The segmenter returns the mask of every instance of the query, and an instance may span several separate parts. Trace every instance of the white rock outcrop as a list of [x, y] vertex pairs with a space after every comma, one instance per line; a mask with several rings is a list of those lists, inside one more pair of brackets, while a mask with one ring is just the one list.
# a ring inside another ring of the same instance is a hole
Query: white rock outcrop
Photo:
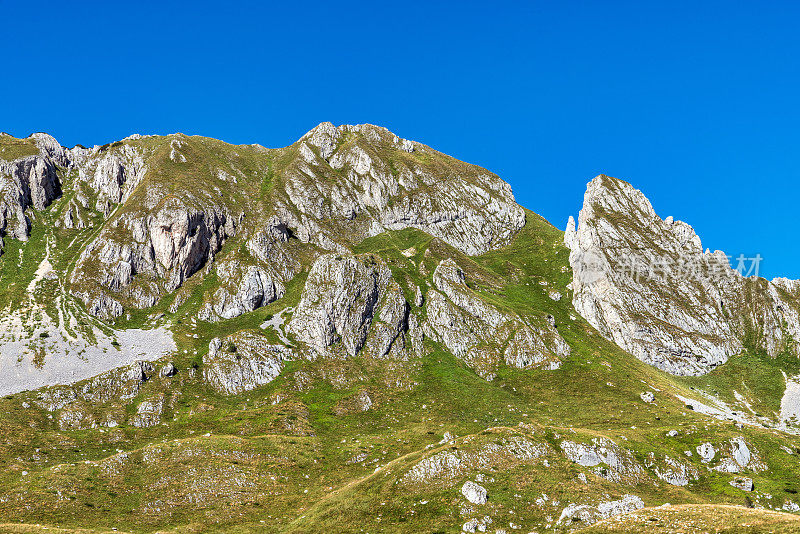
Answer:
[[577, 226], [571, 218], [563, 242], [571, 250], [573, 304], [577, 311], [605, 337], [643, 361], [676, 375], [701, 375], [726, 362], [729, 357], [742, 351], [747, 340], [760, 340], [761, 348], [773, 356], [783, 351], [797, 352], [797, 347], [790, 341], [800, 336], [800, 299], [796, 284], [777, 280], [772, 282], [746, 277], [731, 269], [728, 257], [722, 252], [703, 251], [699, 238], [690, 225], [669, 217], [661, 220], [644, 194], [623, 181], [600, 174], [588, 184]]
[[489, 380], [493, 379], [500, 361], [510, 366], [521, 369], [533, 368], [556, 369], [570, 353], [570, 348], [546, 317], [536, 318], [522, 316], [502, 310], [489, 303], [467, 285], [463, 271], [451, 258], [440, 262], [433, 275], [434, 287], [426, 293], [427, 320], [425, 324], [426, 333], [441, 343], [456, 356], [466, 362], [481, 376]]
[[284, 361], [293, 359], [293, 352], [284, 346], [269, 344], [263, 336], [244, 331], [224, 339], [215, 338], [210, 342], [208, 352], [203, 358], [203, 378], [210, 386], [220, 393], [230, 395], [238, 394], [267, 384], [273, 380], [282, 372]]
[[572, 524], [577, 520], [589, 525], [601, 520], [627, 513], [640, 509], [644, 507], [644, 502], [638, 496], [627, 494], [617, 500], [607, 501], [603, 501], [595, 505], [574, 503], [566, 506], [563, 510], [556, 523], [557, 525]]
[[[545, 443], [540, 443], [528, 437], [506, 432], [504, 437], [478, 447], [460, 447], [456, 449], [448, 447], [433, 453], [419, 461], [401, 477], [401, 482], [406, 485], [417, 486], [445, 485], [449, 486], [455, 481], [476, 470], [484, 470], [500, 463], [504, 465], [517, 465], [545, 461], [544, 457], [553, 454], [551, 447]], [[476, 480], [482, 481], [479, 474]]]
[[655, 453], [650, 453], [647, 458], [646, 466], [653, 471], [658, 478], [674, 486], [686, 486], [691, 482], [698, 479], [699, 473], [697, 469], [691, 464], [672, 458], [666, 454], [663, 458], [658, 458]]
[[102, 404], [114, 401], [129, 401], [138, 395], [145, 382], [155, 374], [155, 368], [152, 363], [145, 361], [137, 361], [131, 364], [107, 371], [78, 384], [55, 386], [41, 389], [37, 395], [36, 404], [40, 407], [51, 412], [63, 409], [76, 402], [96, 404]]
[[122, 315], [123, 309], [119, 299], [124, 298], [137, 308], [146, 308], [155, 304], [161, 296], [178, 288], [193, 274], [210, 261], [221, 248], [225, 240], [236, 234], [237, 220], [223, 208], [200, 210], [186, 206], [182, 201], [176, 199], [161, 204], [155, 212], [142, 215], [125, 213], [109, 222], [103, 230], [83, 251], [71, 276], [72, 292], [86, 304], [92, 314], [105, 319]]
[[754, 484], [752, 479], [747, 477], [737, 477], [729, 482], [730, 485], [736, 488], [747, 492], [751, 492], [754, 488]]
[[29, 208], [43, 210], [55, 199], [61, 195], [61, 187], [55, 166], [48, 158], [40, 156], [30, 156], [9, 162], [0, 160], [0, 233], [21, 240], [27, 240], [30, 234], [30, 220], [26, 213]]
[[710, 442], [706, 442], [696, 447], [697, 453], [700, 457], [703, 462], [707, 463], [713, 460], [717, 452], [714, 446]]
[[642, 481], [645, 477], [645, 470], [635, 458], [632, 452], [619, 446], [614, 442], [606, 438], [593, 438], [591, 444], [576, 442], [565, 440], [560, 443], [561, 450], [568, 459], [581, 466], [591, 467], [593, 472], [599, 476], [615, 482], [630, 481]]
[[416, 318], [409, 314], [409, 306], [399, 285], [393, 278], [390, 270], [380, 258], [374, 255], [326, 254], [317, 259], [310, 270], [300, 302], [286, 328], [311, 349], [312, 357], [316, 355], [328, 356], [337, 354], [352, 358], [364, 349], [366, 353], [378, 358], [394, 357], [407, 358], [411, 351], [420, 349], [420, 331], [416, 326]]
[[749, 445], [742, 436], [737, 436], [727, 441], [720, 445], [720, 451], [723, 456], [719, 464], [712, 468], [717, 471], [731, 473], [739, 473], [748, 470], [748, 471], [759, 472], [767, 469], [766, 464], [761, 460], [757, 451]]
[[480, 505], [487, 503], [487, 490], [478, 484], [471, 481], [466, 481], [461, 488], [461, 493], [467, 500], [473, 504]]

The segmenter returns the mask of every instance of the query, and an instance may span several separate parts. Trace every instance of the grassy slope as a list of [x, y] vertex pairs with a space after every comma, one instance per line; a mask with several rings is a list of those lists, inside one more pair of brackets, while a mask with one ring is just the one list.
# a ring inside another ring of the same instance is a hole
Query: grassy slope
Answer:
[[680, 505], [661, 508], [647, 508], [624, 517], [610, 519], [580, 531], [582, 534], [619, 533], [635, 534], [652, 532], [694, 534], [702, 534], [710, 531], [727, 534], [738, 534], [768, 532], [776, 534], [792, 533], [800, 531], [800, 516], [784, 513], [736, 506], [690, 505]]
[[[741, 433], [729, 423], [710, 422], [686, 409], [668, 393], [692, 394], [682, 383], [629, 356], [599, 336], [580, 319], [571, 320], [568, 298], [556, 303], [547, 296], [547, 289], [554, 288], [565, 294], [570, 272], [562, 272], [568, 252], [559, 244], [562, 233], [531, 212], [528, 225], [509, 248], [477, 258], [471, 276], [480, 277], [479, 265], [492, 270], [482, 276], [490, 280], [493, 273], [514, 282], [505, 286], [500, 293], [486, 297], [526, 314], [533, 310], [550, 312], [556, 319], [561, 333], [573, 348], [573, 354], [559, 371], [520, 371], [506, 368], [489, 384], [434, 347], [423, 366], [419, 389], [392, 404], [403, 412], [426, 403], [438, 417], [430, 418], [459, 435], [478, 433], [490, 425], [514, 426], [521, 422], [573, 429], [587, 437], [604, 435], [634, 450], [641, 461], [651, 451], [679, 458], [705, 440], [721, 440]], [[383, 521], [397, 520], [418, 501], [451, 503], [413, 524], [443, 523], [444, 532], [459, 519], [454, 517], [439, 518], [440, 513], [453, 510], [452, 497], [460, 483], [434, 494], [406, 495], [392, 491], [391, 484], [374, 475], [325, 500], [290, 527], [290, 532], [323, 532], [337, 525], [355, 523], [368, 529], [391, 532], [393, 527], [381, 528], [374, 510], [386, 510]], [[494, 492], [492, 499], [500, 509], [517, 509], [516, 521], [520, 520], [519, 507], [526, 508], [542, 492], [566, 502], [576, 490], [565, 482], [562, 470], [507, 473], [506, 485], [514, 490]], [[676, 502], [743, 502], [743, 496], [728, 486], [726, 477], [704, 472], [690, 492], [668, 486], [656, 491], [646, 486], [634, 491], [649, 503]], [[786, 476], [797, 468], [797, 462], [776, 449], [776, 442], [769, 433], [756, 432], [748, 438], [772, 458], [776, 469], [787, 468]], [[775, 471], [771, 480], [756, 477], [761, 488], [789, 495]], [[638, 393], [645, 390], [657, 390], [658, 404], [653, 406], [639, 402]], [[585, 496], [587, 501], [610, 490], [602, 484]], [[681, 429], [679, 437], [666, 439], [664, 434], [671, 429]], [[412, 243], [398, 238], [395, 250], [401, 250]], [[525, 489], [516, 484], [520, 479], [533, 478]], [[399, 469], [382, 479], [401, 474]], [[386, 254], [386, 244], [382, 242], [381, 253]], [[462, 265], [470, 259], [459, 258]]]
[[[139, 401], [161, 395], [171, 400], [163, 425], [146, 429], [124, 426], [110, 430], [60, 431], [44, 412], [20, 407], [33, 393], [1, 398], [0, 485], [8, 498], [0, 503], [0, 515], [10, 521], [77, 527], [119, 528], [139, 532], [176, 528], [180, 531], [264, 531], [318, 532], [439, 530], [449, 532], [462, 522], [457, 513], [457, 488], [461, 484], [412, 492], [398, 490], [394, 481], [447, 432], [484, 439], [487, 427], [514, 428], [520, 423], [537, 425], [556, 444], [555, 434], [575, 431], [582, 440], [604, 435], [632, 449], [641, 461], [651, 450], [679, 457], [702, 442], [745, 434], [770, 465], [771, 472], [753, 476], [760, 491], [773, 493], [777, 505], [796, 494], [797, 460], [778, 449], [778, 444], [800, 447], [796, 439], [707, 419], [688, 410], [670, 394], [693, 395], [692, 386], [726, 395], [748, 378], [755, 392], [766, 400], [755, 409], [775, 409], [777, 367], [770, 361], [747, 355], [699, 379], [676, 379], [639, 362], [599, 336], [573, 312], [566, 287], [571, 278], [561, 232], [530, 211], [527, 225], [510, 246], [477, 258], [470, 258], [419, 231], [390, 232], [364, 241], [354, 251], [380, 254], [389, 264], [411, 302], [411, 283], [425, 287], [438, 260], [452, 255], [465, 270], [471, 286], [492, 303], [525, 314], [552, 314], [574, 353], [558, 371], [522, 371], [501, 367], [494, 382], [487, 382], [436, 345], [428, 342], [423, 359], [402, 364], [367, 360], [291, 362], [280, 378], [262, 389], [234, 397], [221, 397], [204, 387], [196, 371], [211, 338], [257, 327], [268, 317], [297, 302], [306, 275], [301, 274], [289, 286], [284, 299], [238, 318], [211, 325], [190, 321], [217, 281], [195, 277], [186, 285], [191, 297], [173, 316], [168, 310], [172, 296], [167, 296], [154, 308], [120, 319], [119, 327], [144, 326], [153, 312], [163, 312], [172, 323], [180, 349], [173, 359], [181, 371], [176, 378], [150, 380], [133, 406], [97, 406], [94, 410], [134, 409]], [[492, 474], [492, 517], [534, 528], [545, 519], [531, 504], [543, 492], [566, 503], [577, 491], [585, 501], [622, 491], [597, 479], [589, 489], [570, 483], [579, 470], [565, 462], [554, 468], [519, 466]], [[27, 296], [25, 290], [44, 254], [47, 239], [55, 240], [49, 261], [64, 270], [99, 229], [60, 230], [51, 225], [73, 193], [68, 189], [48, 212], [34, 214], [33, 235], [26, 245], [9, 239], [0, 268], [2, 306], [18, 306]], [[249, 199], [270, 191], [273, 161], [255, 148], [224, 146], [225, 161], [217, 161], [222, 148], [203, 138], [182, 138], [194, 161], [204, 162], [178, 183], [187, 190], [199, 185], [195, 175], [208, 176], [220, 165], [233, 163], [257, 178], [240, 186]], [[727, 485], [728, 476], [701, 470], [701, 479], [687, 490], [668, 486], [627, 488], [653, 505], [669, 502], [743, 503], [743, 494]], [[348, 400], [360, 390], [368, 390], [376, 405], [367, 413], [347, 412]], [[51, 302], [60, 289], [42, 283], [36, 300]], [[167, 158], [169, 150], [160, 139], [147, 138], [158, 158]], [[116, 461], [118, 448], [131, 456], [118, 470], [102, 468]], [[657, 404], [645, 405], [637, 396], [644, 390], [656, 391]], [[236, 254], [241, 244], [231, 240], [223, 254]], [[552, 288], [565, 295], [558, 303], [547, 296]], [[331, 385], [331, 377], [346, 377], [337, 388]], [[676, 438], [664, 438], [670, 429], [682, 430]], [[403, 384], [398, 390], [385, 387], [389, 382]], [[355, 456], [366, 453], [364, 461], [350, 462]], [[416, 249], [409, 259], [401, 252]], [[272, 330], [263, 334], [277, 342]]]
[[6, 134], [0, 134], [0, 159], [8, 161], [32, 155], [37, 155], [39, 151], [35, 143], [32, 139], [18, 139]]
[[[770, 464], [772, 473], [753, 476], [760, 490], [789, 498], [796, 489], [785, 484], [799, 471], [795, 460], [778, 449], [778, 442], [800, 446], [793, 438], [776, 438], [770, 431], [738, 430], [729, 423], [707, 421], [669, 397], [672, 391], [688, 396], [692, 393], [682, 382], [639, 362], [595, 334], [579, 317], [572, 321], [568, 296], [557, 303], [546, 296], [549, 288], [567, 294], [566, 250], [560, 245], [561, 233], [531, 212], [528, 225], [509, 248], [470, 259], [422, 233], [413, 230], [376, 236], [356, 249], [382, 255], [400, 277], [421, 285], [430, 279], [410, 264], [425, 263], [428, 274], [442, 257], [453, 256], [465, 267], [470, 283], [491, 301], [523, 313], [551, 313], [574, 352], [558, 371], [519, 371], [502, 367], [494, 382], [487, 382], [434, 344], [427, 344], [425, 357], [393, 369], [389, 363], [355, 359], [342, 362], [292, 362], [278, 380], [259, 390], [228, 398], [216, 395], [190, 376], [211, 337], [258, 326], [264, 319], [299, 299], [302, 277], [281, 301], [228, 322], [193, 327], [181, 311], [174, 318], [180, 350], [175, 360], [182, 372], [174, 379], [149, 381], [139, 399], [161, 394], [175, 399], [165, 418], [167, 424], [143, 430], [125, 426], [110, 430], [59, 431], [43, 412], [19, 408], [28, 393], [0, 400], [3, 412], [0, 485], [11, 498], [0, 510], [8, 519], [71, 526], [113, 527], [142, 532], [174, 526], [186, 531], [261, 531], [266, 520], [271, 530], [297, 532], [439, 530], [448, 532], [461, 523], [455, 499], [460, 484], [415, 492], [399, 491], [394, 481], [448, 431], [459, 436], [481, 435], [488, 427], [516, 427], [520, 422], [537, 425], [551, 435], [575, 430], [582, 441], [602, 434], [632, 449], [641, 461], [650, 450], [678, 457], [701, 442], [745, 434]], [[565, 502], [579, 489], [587, 501], [621, 490], [599, 481], [587, 489], [569, 484], [578, 471], [566, 462], [556, 468], [520, 467], [494, 473], [495, 482], [490, 485], [493, 517], [534, 527], [545, 519], [531, 504], [543, 492]], [[652, 505], [670, 502], [744, 503], [742, 494], [727, 484], [728, 476], [703, 472], [690, 491], [669, 486], [628, 488]], [[348, 398], [364, 388], [371, 393], [376, 408], [364, 413], [340, 413]], [[111, 474], [91, 464], [115, 456], [117, 448], [124, 448], [133, 460]], [[213, 480], [245, 480], [231, 492], [215, 490]], [[400, 375], [416, 386], [398, 390], [387, 389], [384, 384]], [[658, 403], [647, 406], [637, 398], [643, 390], [657, 390]], [[335, 388], [321, 376], [359, 377]], [[151, 452], [158, 443], [173, 443], [174, 454]], [[159, 513], [142, 513], [158, 501], [163, 502]], [[297, 389], [298, 379], [308, 375], [310, 385]], [[669, 429], [681, 429], [677, 438], [664, 438]], [[400, 252], [413, 247], [418, 251], [409, 259]], [[54, 488], [59, 488], [66, 501], [53, 499]], [[347, 463], [362, 452], [366, 460]], [[287, 399], [273, 405], [277, 393]], [[511, 280], [498, 289], [497, 280]], [[271, 488], [271, 476], [280, 481]]]

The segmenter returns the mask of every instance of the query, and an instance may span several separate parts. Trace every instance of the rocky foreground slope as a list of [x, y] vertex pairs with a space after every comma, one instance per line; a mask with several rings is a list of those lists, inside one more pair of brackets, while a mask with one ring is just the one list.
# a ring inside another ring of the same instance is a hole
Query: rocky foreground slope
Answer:
[[22, 140], [0, 135], [0, 187], [3, 245], [0, 261], [0, 411], [0, 518], [34, 532], [45, 528], [220, 532], [452, 532], [571, 531], [629, 516], [636, 525], [636, 511], [669, 503], [703, 503], [707, 508], [658, 508], [677, 525], [701, 509], [712, 528], [716, 517], [756, 519], [724, 504], [770, 509], [769, 525], [795, 525], [798, 510], [800, 367], [796, 346], [799, 295], [796, 282], [750, 278], [732, 271], [724, 254], [705, 252], [690, 225], [657, 216], [644, 195], [626, 183], [603, 175], [590, 182], [579, 219], [563, 233], [516, 203], [508, 185], [496, 175], [374, 126], [339, 126], [323, 123], [286, 148], [234, 145], [196, 136], [134, 136], [105, 146], [65, 148], [43, 133]]

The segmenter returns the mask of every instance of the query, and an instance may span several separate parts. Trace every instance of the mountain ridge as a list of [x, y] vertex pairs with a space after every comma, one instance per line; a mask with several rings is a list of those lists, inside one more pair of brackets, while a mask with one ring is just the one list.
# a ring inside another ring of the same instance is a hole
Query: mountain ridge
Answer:
[[[564, 242], [571, 250], [571, 262], [575, 277], [573, 302], [577, 311], [602, 333], [636, 356], [665, 370], [679, 374], [703, 374], [743, 350], [745, 343], [753, 343], [773, 357], [784, 351], [797, 356], [798, 348], [794, 340], [800, 337], [797, 293], [791, 294], [792, 282], [779, 279], [771, 282], [757, 277], [748, 278], [731, 268], [728, 257], [721, 251], [703, 251], [700, 239], [689, 224], [671, 218], [661, 219], [641, 191], [621, 180], [600, 175], [588, 184], [578, 227], [570, 216]], [[748, 308], [741, 306], [742, 295], [748, 295]], [[681, 363], [692, 363], [691, 359], [697, 359], [694, 369]], [[669, 326], [678, 332], [667, 332]]]
[[[23, 523], [152, 532], [161, 530], [310, 532], [407, 531], [573, 531], [613, 517], [637, 519], [636, 510], [672, 503], [704, 503], [703, 519], [722, 527], [739, 504], [797, 513], [798, 436], [800, 358], [783, 349], [795, 330], [775, 324], [796, 311], [795, 283], [752, 280], [732, 274], [720, 282], [703, 269], [699, 280], [671, 276], [650, 280], [616, 269], [626, 259], [699, 258], [710, 262], [691, 226], [657, 216], [644, 195], [625, 182], [602, 176], [590, 182], [578, 222], [564, 232], [517, 204], [509, 186], [496, 175], [374, 126], [335, 126], [324, 122], [287, 147], [272, 149], [179, 135], [134, 138], [69, 153], [44, 134], [0, 147], [30, 164], [0, 167], [0, 196], [19, 238], [6, 234], [0, 264], [0, 364], [3, 368], [0, 429], [0, 515]], [[793, 525], [797, 517], [773, 513], [768, 519]], [[658, 361], [661, 347], [682, 349]], [[697, 513], [678, 506], [668, 514]]]

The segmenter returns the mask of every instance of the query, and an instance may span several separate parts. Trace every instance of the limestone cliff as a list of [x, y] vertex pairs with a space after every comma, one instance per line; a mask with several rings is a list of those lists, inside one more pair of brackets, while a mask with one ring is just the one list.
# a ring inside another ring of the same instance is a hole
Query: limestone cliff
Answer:
[[703, 251], [700, 239], [690, 225], [672, 218], [660, 219], [643, 193], [623, 181], [600, 174], [588, 184], [577, 226], [570, 217], [564, 243], [571, 249], [573, 304], [576, 310], [604, 336], [643, 361], [677, 375], [697, 375], [706, 373], [748, 346], [763, 349], [772, 357], [784, 351], [796, 354], [797, 348], [793, 341], [800, 335], [800, 306], [796, 283], [780, 279], [770, 282], [760, 278], [744, 276], [731, 268], [728, 257], [721, 251]]

